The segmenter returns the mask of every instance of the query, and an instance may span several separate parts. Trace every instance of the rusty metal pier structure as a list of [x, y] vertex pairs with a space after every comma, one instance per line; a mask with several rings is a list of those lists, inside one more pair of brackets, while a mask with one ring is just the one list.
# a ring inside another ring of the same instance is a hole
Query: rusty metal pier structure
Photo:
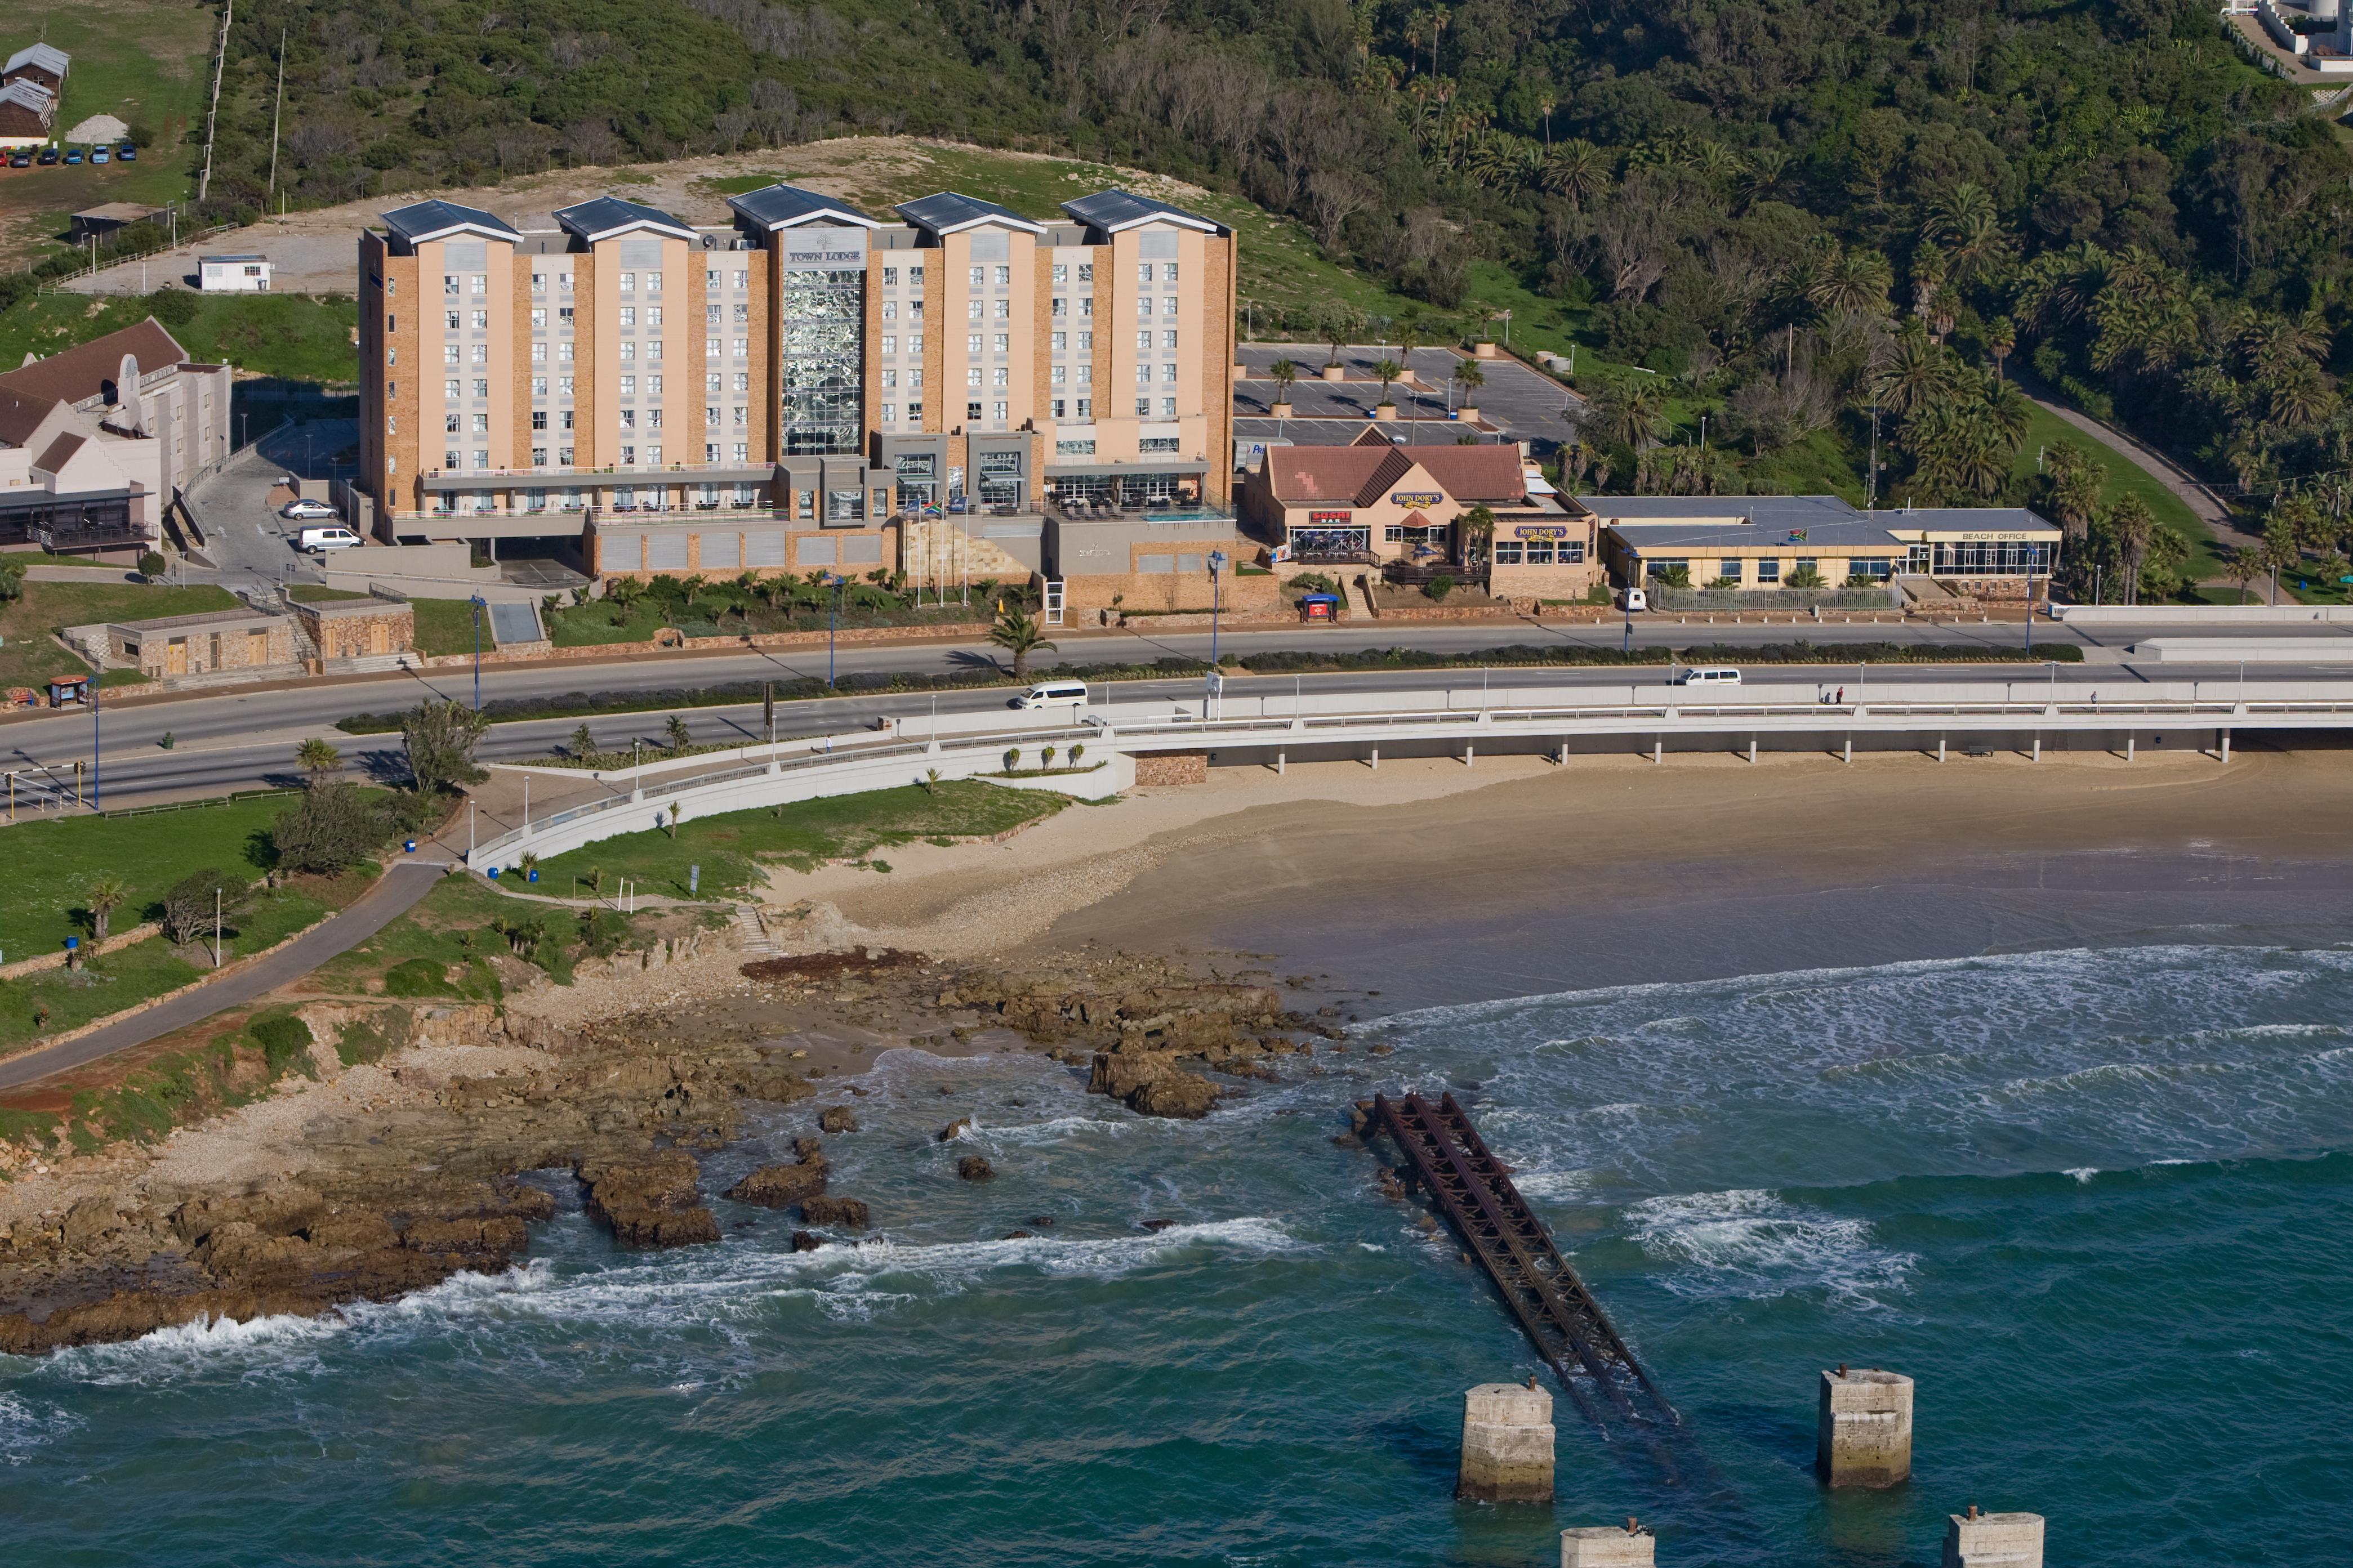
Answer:
[[1358, 1105], [1366, 1127], [1386, 1132], [1406, 1156], [1410, 1180], [1423, 1187], [1489, 1279], [1539, 1353], [1588, 1418], [1600, 1424], [1609, 1415], [1654, 1427], [1679, 1427], [1678, 1416], [1510, 1180], [1508, 1169], [1492, 1154], [1450, 1092], [1434, 1105], [1418, 1092], [1394, 1100], [1384, 1094]]

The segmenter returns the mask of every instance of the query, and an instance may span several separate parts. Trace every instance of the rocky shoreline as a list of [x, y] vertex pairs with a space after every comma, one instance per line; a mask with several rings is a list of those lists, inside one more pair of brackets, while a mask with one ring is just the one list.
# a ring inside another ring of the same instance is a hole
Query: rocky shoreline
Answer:
[[[695, 1154], [724, 1148], [742, 1134], [748, 1109], [842, 1094], [820, 1114], [825, 1135], [854, 1132], [860, 1084], [828, 1082], [870, 1050], [907, 1044], [952, 1055], [1020, 1048], [1046, 1054], [1142, 1115], [1198, 1117], [1289, 1060], [1347, 1047], [1334, 1008], [1314, 1016], [1291, 1009], [1263, 970], [1233, 974], [1124, 953], [1071, 953], [1016, 967], [935, 963], [919, 954], [865, 949], [754, 961], [717, 942], [661, 977], [667, 994], [649, 996], [651, 976], [617, 974], [588, 988], [551, 987], [492, 1006], [335, 1004], [336, 1017], [408, 1042], [376, 1065], [334, 1072], [332, 1049], [317, 1049], [323, 1078], [340, 1078], [332, 1105], [307, 1080], [259, 1110], [279, 1111], [272, 1158], [190, 1160], [180, 1139], [73, 1162], [48, 1182], [53, 1203], [0, 1226], [0, 1352], [20, 1354], [123, 1340], [191, 1321], [326, 1312], [344, 1302], [389, 1300], [468, 1272], [502, 1270], [530, 1250], [532, 1225], [557, 1208], [543, 1173], [570, 1172], [591, 1217], [626, 1248], [723, 1244]], [[803, 1138], [792, 1162], [761, 1166], [722, 1195], [731, 1201], [799, 1211], [795, 1248], [815, 1247], [889, 1220], [855, 1195], [831, 1192], [821, 1139]], [[237, 1141], [238, 1112], [186, 1138]], [[986, 1160], [960, 1163], [965, 1180], [990, 1179]]]

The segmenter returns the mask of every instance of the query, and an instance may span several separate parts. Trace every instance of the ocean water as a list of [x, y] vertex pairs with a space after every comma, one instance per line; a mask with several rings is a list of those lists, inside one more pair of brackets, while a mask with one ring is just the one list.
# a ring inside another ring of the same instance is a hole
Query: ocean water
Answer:
[[[1638, 1514], [1658, 1531], [1662, 1564], [1932, 1564], [1947, 1513], [1973, 1503], [2048, 1515], [2051, 1563], [2342, 1563], [2353, 1552], [2346, 1500], [2353, 1436], [2353, 952], [2179, 946], [2058, 952], [1612, 989], [1432, 1009], [1366, 1026], [1397, 1053], [1323, 1056], [1324, 1074], [1253, 1091], [1198, 1124], [1137, 1119], [1035, 1056], [881, 1058], [856, 1133], [828, 1139], [839, 1191], [870, 1200], [880, 1233], [863, 1245], [792, 1255], [789, 1216], [717, 1202], [724, 1243], [660, 1255], [616, 1254], [565, 1195], [525, 1268], [322, 1321], [204, 1325], [36, 1361], [0, 1361], [0, 1489], [11, 1564], [1533, 1564], [1556, 1560], [1556, 1529]], [[1459, 1251], [1375, 1191], [1376, 1153], [1335, 1146], [1350, 1100], [1406, 1086], [1457, 1091], [1688, 1422], [1671, 1453], [1601, 1436], [1558, 1401], [1559, 1500], [1552, 1510], [1460, 1506], [1451, 1499], [1462, 1388], [1536, 1370], [1527, 1347]], [[1919, 1380], [1915, 1479], [1892, 1493], [1825, 1495], [1810, 1475], [1817, 1370], [1841, 1361], [1897, 1368]], [[712, 1192], [812, 1127], [804, 1105], [705, 1167]], [[993, 1161], [996, 1182], [962, 1184], [953, 1167], [968, 1152]], [[933, 1132], [964, 1114], [976, 1127], [946, 1146]]]

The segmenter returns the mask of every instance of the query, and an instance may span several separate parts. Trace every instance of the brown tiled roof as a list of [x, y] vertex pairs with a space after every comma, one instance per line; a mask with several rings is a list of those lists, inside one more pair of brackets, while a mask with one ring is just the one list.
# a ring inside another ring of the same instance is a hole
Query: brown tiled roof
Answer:
[[63, 467], [85, 443], [85, 437], [77, 433], [69, 432], [58, 435], [35, 462], [33, 467], [41, 471], [52, 474], [58, 472]]
[[90, 341], [52, 356], [0, 375], [0, 390], [76, 404], [99, 394], [115, 378], [123, 354], [133, 355], [142, 374], [184, 363], [186, 353], [162, 325], [151, 316], [137, 324]]
[[1270, 447], [1266, 459], [1270, 488], [1276, 500], [1287, 502], [1345, 501], [1356, 506], [1370, 505], [1419, 465], [1458, 503], [1524, 503], [1526, 492], [1517, 447], [1506, 445], [1398, 447], [1386, 443], [1382, 446]]
[[57, 405], [56, 399], [14, 391], [0, 382], [0, 442], [11, 447], [22, 447], [31, 438], [41, 422]]

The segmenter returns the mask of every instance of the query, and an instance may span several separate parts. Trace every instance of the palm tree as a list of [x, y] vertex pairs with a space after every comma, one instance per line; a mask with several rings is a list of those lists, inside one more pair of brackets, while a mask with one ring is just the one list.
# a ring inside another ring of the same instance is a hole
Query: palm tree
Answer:
[[1746, 154], [1746, 172], [1741, 185], [1741, 197], [1744, 207], [1750, 206], [1770, 195], [1787, 176], [1790, 163], [1789, 155], [1779, 148], [1755, 148]]
[[1606, 437], [1641, 451], [1657, 444], [1666, 436], [1665, 389], [1656, 377], [1627, 374], [1601, 389], [1591, 406]]
[[1379, 405], [1394, 406], [1389, 389], [1400, 374], [1402, 368], [1396, 361], [1385, 358], [1373, 364], [1373, 374], [1382, 385]]
[[1489, 559], [1496, 523], [1493, 512], [1485, 505], [1472, 508], [1456, 520], [1455, 529], [1459, 548], [1459, 561], [1466, 566]]
[[102, 943], [108, 937], [111, 912], [128, 899], [131, 891], [127, 881], [120, 876], [109, 874], [95, 879], [87, 888], [84, 901], [91, 916], [93, 939]]
[[311, 784], [316, 784], [340, 766], [341, 757], [337, 748], [323, 739], [313, 737], [301, 742], [296, 750], [296, 761], [308, 775]]
[[1906, 416], [1946, 399], [1952, 388], [1952, 364], [1943, 350], [1915, 328], [1899, 334], [1892, 359], [1873, 383], [1873, 390], [1882, 406], [1892, 413]]
[[2126, 604], [2137, 604], [2138, 578], [2157, 531], [2156, 518], [2146, 501], [2137, 494], [2128, 492], [2121, 496], [2111, 511], [2109, 521], [2126, 561]]
[[1579, 211], [1609, 188], [1611, 182], [1611, 154], [1590, 141], [1580, 138], [1564, 142], [1548, 152], [1538, 183], [1542, 188], [1568, 201], [1573, 210]]
[[1474, 402], [1473, 395], [1478, 388], [1483, 386], [1486, 377], [1475, 359], [1464, 359], [1458, 362], [1451, 374], [1451, 379], [1461, 387], [1463, 406], [1472, 406]]
[[1987, 324], [1985, 334], [1986, 344], [1995, 362], [1995, 373], [1998, 381], [2003, 377], [2006, 360], [2016, 345], [2016, 331], [2009, 316], [1998, 316]]
[[1004, 611], [990, 629], [990, 642], [1006, 649], [1012, 655], [1012, 675], [1017, 681], [1026, 679], [1029, 657], [1035, 652], [1058, 652], [1057, 645], [1045, 638], [1042, 628], [1033, 617], [1017, 606]]
[[1285, 405], [1290, 404], [1292, 388], [1297, 378], [1300, 368], [1296, 363], [1287, 358], [1280, 358], [1269, 366], [1269, 376], [1275, 382], [1277, 388], [1276, 403]]
[[584, 759], [595, 753], [596, 749], [592, 731], [586, 723], [583, 722], [575, 728], [569, 740], [567, 748], [570, 755], [576, 760]]
[[682, 754], [691, 743], [691, 731], [682, 715], [673, 713], [668, 719], [664, 727], [669, 748], [673, 754]]
[[1832, 317], [1850, 313], [1884, 315], [1894, 273], [1885, 257], [1873, 249], [1841, 250], [1826, 258], [1807, 292], [1808, 299], [1824, 316]]

